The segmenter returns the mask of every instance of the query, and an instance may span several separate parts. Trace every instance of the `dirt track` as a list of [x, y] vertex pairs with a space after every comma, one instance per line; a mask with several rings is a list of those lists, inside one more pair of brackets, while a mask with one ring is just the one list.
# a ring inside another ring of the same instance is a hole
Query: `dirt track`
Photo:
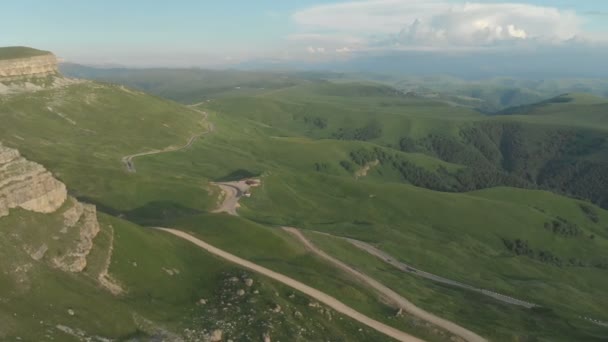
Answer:
[[419, 308], [412, 303], [384, 285], [368, 276], [358, 271], [344, 263], [330, 256], [318, 248], [311, 242], [297, 229], [288, 227], [283, 227], [284, 230], [297, 237], [309, 250], [343, 270], [354, 276], [367, 285], [374, 289], [384, 297], [399, 307], [411, 314], [444, 329], [468, 341], [474, 342], [486, 341], [484, 338], [465, 328], [444, 319], [436, 316]]
[[363, 251], [375, 256], [385, 262], [404, 272], [410, 273], [436, 282], [447, 284], [453, 286], [458, 287], [477, 292], [508, 304], [522, 306], [526, 308], [531, 308], [538, 307], [538, 305], [525, 301], [504, 295], [484, 289], [477, 288], [472, 286], [445, 278], [417, 269], [399, 261], [382, 251], [373, 246], [361, 241], [346, 238], [346, 240]]
[[417, 342], [422, 340], [364, 315], [346, 305], [335, 298], [291, 278], [258, 265], [217, 248], [193, 236], [178, 230], [167, 228], [155, 228], [174, 235], [190, 242], [212, 254], [230, 262], [246, 268], [250, 270], [268, 277], [282, 283], [307, 295], [335, 310], [373, 329], [399, 341]]
[[[144, 156], [151, 155], [173, 152], [189, 148], [199, 138], [205, 135], [214, 131], [214, 126], [212, 123], [208, 123], [207, 130], [191, 137], [185, 145], [176, 147], [172, 146], [163, 149], [157, 150], [153, 150], [135, 154], [124, 156], [121, 160], [125, 166], [128, 172], [135, 173], [136, 171], [134, 160], [136, 158]], [[193, 110], [203, 115], [203, 120], [207, 120], [209, 113], [194, 109]]]

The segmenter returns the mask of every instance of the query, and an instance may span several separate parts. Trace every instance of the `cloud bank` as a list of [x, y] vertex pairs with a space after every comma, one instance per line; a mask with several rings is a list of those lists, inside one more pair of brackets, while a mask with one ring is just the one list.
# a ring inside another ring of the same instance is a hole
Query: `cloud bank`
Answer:
[[497, 3], [489, 4], [470, 2], [455, 3], [444, 0], [365, 0], [316, 6], [301, 10], [292, 15], [293, 21], [298, 25], [300, 32], [290, 39], [306, 40], [306, 46], [315, 46], [315, 54], [320, 47], [325, 51], [346, 52], [377, 50], [409, 50], [418, 51], [490, 49], [495, 48], [512, 48], [570, 44], [593, 40], [583, 29], [585, 18], [572, 11], [520, 3]]

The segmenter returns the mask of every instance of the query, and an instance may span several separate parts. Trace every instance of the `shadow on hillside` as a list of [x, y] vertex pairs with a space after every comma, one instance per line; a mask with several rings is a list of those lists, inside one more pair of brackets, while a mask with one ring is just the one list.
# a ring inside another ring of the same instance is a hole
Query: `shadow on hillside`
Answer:
[[169, 226], [177, 220], [202, 214], [204, 211], [193, 209], [182, 205], [172, 201], [156, 201], [150, 202], [142, 206], [129, 211], [121, 211], [87, 197], [79, 197], [78, 201], [94, 204], [97, 208], [97, 210], [106, 214], [124, 219], [142, 226]]
[[244, 169], [238, 169], [225, 176], [221, 177], [215, 181], [221, 182], [225, 182], [242, 180], [242, 179], [258, 177], [262, 174], [260, 172], [252, 171]]

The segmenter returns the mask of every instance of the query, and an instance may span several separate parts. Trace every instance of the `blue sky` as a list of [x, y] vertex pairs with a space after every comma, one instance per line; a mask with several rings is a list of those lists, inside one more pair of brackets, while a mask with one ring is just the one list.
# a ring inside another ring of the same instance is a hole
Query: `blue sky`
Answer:
[[64, 0], [20, 0], [2, 4], [3, 19], [0, 23], [0, 46], [25, 45], [51, 50], [68, 60], [86, 63], [116, 63], [130, 65], [166, 65], [197, 66], [230, 64], [255, 59], [318, 60], [344, 58], [368, 51], [414, 50], [435, 51], [439, 53], [518, 46], [524, 48], [569, 42], [575, 37], [578, 43], [602, 44], [608, 30], [608, 0], [572, 0], [470, 1], [466, 6], [464, 0], [364, 0], [338, 1], [300, 0], [225, 0], [221, 1], [189, 0], [158, 1], [154, 0], [116, 0], [94, 1]]

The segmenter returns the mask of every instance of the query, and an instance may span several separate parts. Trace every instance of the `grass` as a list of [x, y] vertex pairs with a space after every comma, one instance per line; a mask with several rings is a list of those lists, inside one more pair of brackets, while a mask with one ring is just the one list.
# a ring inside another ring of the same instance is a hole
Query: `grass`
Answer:
[[[308, 238], [323, 250], [364, 272], [380, 282], [391, 285], [392, 289], [423, 309], [436, 313], [442, 317], [475, 331], [494, 341], [533, 340], [568, 341], [574, 340], [583, 341], [599, 341], [606, 338], [606, 333], [601, 328], [592, 325], [576, 316], [561, 316], [549, 309], [526, 309], [498, 302], [488, 297], [445, 285], [438, 284], [400, 271], [372, 256], [364, 253], [349, 243], [339, 239], [305, 231]], [[583, 336], [580, 331], [585, 331]]]
[[429, 326], [410, 316], [400, 317], [395, 317], [396, 309], [386, 305], [372, 292], [360, 284], [349, 275], [337, 270], [320, 259], [305, 250], [301, 244], [291, 236], [279, 229], [266, 227], [240, 218], [223, 215], [205, 215], [176, 221], [172, 226], [189, 232], [209, 243], [241, 257], [273, 270], [291, 277], [339, 299], [360, 312], [385, 323], [403, 330], [429, 341], [440, 341], [449, 338], [449, 334]]
[[39, 50], [27, 47], [15, 46], [12, 47], [0, 47], [0, 60], [5, 60], [23, 58], [33, 57], [51, 54], [47, 51]]
[[[309, 306], [310, 300], [276, 283], [242, 270], [207, 254], [189, 243], [162, 232], [151, 231], [101, 213], [100, 220], [104, 230], [111, 224], [115, 233], [113, 254], [110, 273], [128, 292], [124, 295], [116, 297], [101, 289], [90, 274], [69, 274], [55, 270], [46, 262], [35, 262], [23, 251], [22, 243], [31, 243], [31, 237], [49, 234], [49, 229], [60, 228], [54, 220], [61, 221], [60, 214], [45, 215], [16, 210], [10, 216], [0, 220], [1, 245], [0, 286], [2, 293], [0, 304], [1, 329], [0, 338], [4, 340], [34, 340], [59, 339], [63, 341], [81, 340], [58, 330], [57, 326], [65, 326], [82, 333], [84, 337], [100, 336], [122, 340], [136, 337], [143, 338], [163, 336], [168, 338], [189, 328], [198, 340], [214, 329], [223, 329], [225, 337], [237, 339], [255, 339], [268, 332], [275, 339], [290, 339], [296, 341], [316, 340], [320, 338], [344, 339], [354, 336], [359, 339], [385, 341], [385, 337], [329, 310], [323, 311]], [[22, 241], [13, 241], [14, 233], [27, 228], [29, 236]], [[107, 236], [102, 234], [95, 240], [96, 248], [107, 248]], [[254, 286], [247, 288], [242, 281], [245, 277], [254, 279]], [[279, 304], [284, 312], [276, 314], [270, 310]], [[237, 289], [247, 289], [245, 296], [236, 296]], [[204, 305], [196, 305], [202, 297], [208, 302]], [[239, 279], [236, 283], [230, 280], [235, 276]], [[167, 270], [180, 272], [170, 275]], [[46, 227], [42, 231], [32, 227]], [[73, 309], [73, 316], [67, 313]], [[327, 320], [329, 314], [334, 320]]]
[[168, 101], [131, 91], [119, 86], [84, 83], [63, 88], [0, 98], [0, 115], [4, 124], [0, 128], [0, 137], [5, 145], [18, 148], [23, 155], [44, 165], [69, 186], [74, 195], [118, 212], [125, 212], [146, 206], [149, 202], [164, 201], [187, 203], [190, 207], [204, 208], [210, 205], [208, 198], [199, 194], [208, 186], [205, 179], [178, 180], [179, 175], [175, 170], [159, 169], [160, 177], [143, 173], [128, 174], [121, 162], [121, 158], [126, 155], [183, 144], [192, 136], [206, 130], [201, 114]]

